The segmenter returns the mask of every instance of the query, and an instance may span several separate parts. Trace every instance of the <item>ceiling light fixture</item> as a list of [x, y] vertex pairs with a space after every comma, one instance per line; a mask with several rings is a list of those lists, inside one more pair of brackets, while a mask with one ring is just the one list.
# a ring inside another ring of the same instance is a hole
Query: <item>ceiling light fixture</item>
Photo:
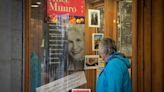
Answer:
[[32, 8], [36, 8], [40, 6], [38, 5], [31, 5]]
[[42, 3], [40, 2], [36, 2], [36, 4], [40, 5]]

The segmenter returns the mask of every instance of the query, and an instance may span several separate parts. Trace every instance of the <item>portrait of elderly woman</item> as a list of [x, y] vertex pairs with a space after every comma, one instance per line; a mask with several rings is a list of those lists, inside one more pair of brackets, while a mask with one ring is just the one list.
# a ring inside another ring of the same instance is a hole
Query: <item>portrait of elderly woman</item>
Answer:
[[83, 70], [84, 68], [84, 25], [80, 24], [79, 25], [77, 24], [75, 25], [69, 25], [69, 27], [67, 31], [68, 37], [68, 55], [69, 53], [68, 58], [68, 63], [67, 61], [68, 65], [68, 70], [75, 71]]

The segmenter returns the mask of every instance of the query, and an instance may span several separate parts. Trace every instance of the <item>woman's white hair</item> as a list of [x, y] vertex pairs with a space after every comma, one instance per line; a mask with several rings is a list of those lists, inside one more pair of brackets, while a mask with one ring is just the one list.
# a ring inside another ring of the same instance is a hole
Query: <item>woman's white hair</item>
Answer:
[[114, 40], [110, 38], [104, 38], [100, 41], [99, 45], [99, 49], [103, 49], [105, 54], [109, 54], [109, 55], [117, 51], [117, 48]]

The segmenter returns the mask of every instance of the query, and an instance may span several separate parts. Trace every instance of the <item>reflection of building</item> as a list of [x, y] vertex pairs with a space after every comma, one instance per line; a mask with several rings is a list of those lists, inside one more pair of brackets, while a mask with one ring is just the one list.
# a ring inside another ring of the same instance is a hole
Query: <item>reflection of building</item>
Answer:
[[132, 55], [132, 51], [131, 53], [132, 49], [132, 2], [121, 1], [118, 3], [118, 7], [117, 22], [118, 20], [117, 24], [118, 34], [119, 35], [117, 39], [118, 40], [118, 44], [119, 50], [120, 51], [125, 53], [125, 55], [130, 56]]

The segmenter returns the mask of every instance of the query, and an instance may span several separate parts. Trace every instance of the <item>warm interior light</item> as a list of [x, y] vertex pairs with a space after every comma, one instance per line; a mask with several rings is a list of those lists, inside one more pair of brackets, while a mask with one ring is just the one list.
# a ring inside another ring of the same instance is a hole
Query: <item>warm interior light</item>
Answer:
[[32, 8], [36, 8], [40, 6], [38, 5], [31, 5]]
[[40, 5], [42, 3], [40, 2], [36, 2], [36, 4]]
[[114, 18], [113, 23], [116, 23], [116, 20]]

